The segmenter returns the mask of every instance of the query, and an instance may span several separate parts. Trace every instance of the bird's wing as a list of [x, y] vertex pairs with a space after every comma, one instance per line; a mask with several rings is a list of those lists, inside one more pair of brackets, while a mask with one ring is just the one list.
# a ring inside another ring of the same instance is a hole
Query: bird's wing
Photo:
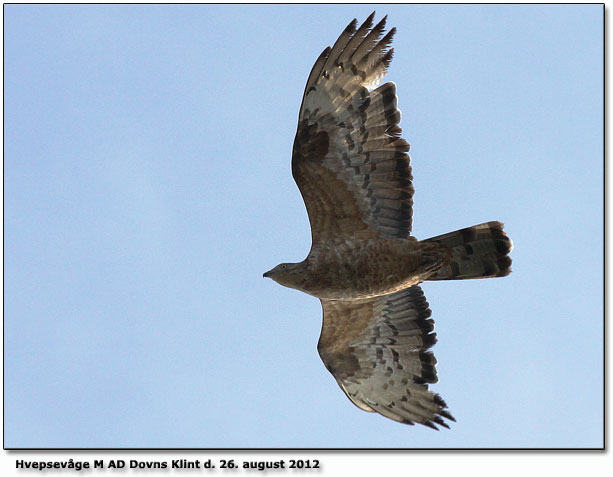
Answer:
[[332, 48], [326, 48], [316, 62], [308, 78], [300, 110], [298, 128], [293, 147], [292, 166], [293, 176], [301, 191], [310, 219], [313, 243], [330, 239], [393, 237], [408, 237], [412, 220], [413, 189], [408, 151], [410, 145], [401, 137], [401, 129], [398, 125], [401, 115], [397, 108], [396, 85], [390, 81], [372, 90], [384, 75], [392, 58], [393, 49], [388, 49], [396, 29], [393, 27], [383, 38], [386, 18], [372, 28], [373, 13], [357, 30], [355, 18], [345, 29]]
[[354, 404], [365, 411], [376, 412], [386, 417], [402, 423], [410, 424], [419, 423], [437, 430], [436, 424], [449, 427], [443, 419], [456, 420], [446, 411], [447, 405], [439, 395], [428, 390], [428, 384], [437, 382], [436, 359], [428, 349], [435, 343], [434, 322], [430, 319], [431, 311], [421, 288], [417, 285], [396, 293], [365, 301], [321, 300], [323, 309], [323, 325], [318, 347], [319, 354], [327, 368], [333, 375], [339, 385]]

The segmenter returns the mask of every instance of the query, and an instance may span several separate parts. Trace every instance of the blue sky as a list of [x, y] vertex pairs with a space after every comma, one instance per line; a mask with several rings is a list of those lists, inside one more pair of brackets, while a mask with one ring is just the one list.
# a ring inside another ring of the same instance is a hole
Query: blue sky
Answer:
[[[598, 447], [602, 445], [603, 259], [602, 5], [430, 6], [88, 6], [6, 5], [5, 12], [5, 375], [5, 447]], [[318, 300], [262, 278], [262, 273], [282, 261], [302, 261], [310, 246], [309, 224], [300, 194], [290, 175], [290, 157], [301, 94], [313, 62], [355, 16], [361, 21], [374, 9], [396, 27], [395, 56], [386, 79], [397, 83], [404, 136], [410, 143], [415, 189], [414, 236], [424, 238], [489, 220], [501, 220], [514, 243], [512, 275], [503, 279], [428, 283], [423, 286], [436, 322], [439, 383], [432, 388], [444, 397], [457, 420], [448, 431], [404, 426], [353, 407], [322, 364], [315, 349], [322, 320]]]

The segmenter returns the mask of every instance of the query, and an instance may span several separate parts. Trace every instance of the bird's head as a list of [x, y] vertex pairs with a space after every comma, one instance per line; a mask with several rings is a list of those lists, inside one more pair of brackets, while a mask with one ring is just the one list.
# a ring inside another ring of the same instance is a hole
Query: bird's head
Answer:
[[281, 263], [272, 269], [264, 273], [262, 277], [270, 278], [281, 285], [292, 288], [299, 288], [299, 287], [303, 280], [303, 276], [302, 263]]

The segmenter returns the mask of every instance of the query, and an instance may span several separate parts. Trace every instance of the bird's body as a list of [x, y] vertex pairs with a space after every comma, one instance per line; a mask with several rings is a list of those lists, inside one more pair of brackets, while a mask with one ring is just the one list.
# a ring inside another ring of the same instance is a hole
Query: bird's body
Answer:
[[336, 300], [371, 298], [396, 292], [426, 280], [434, 271], [449, 261], [450, 253], [448, 248], [435, 243], [420, 243], [413, 236], [405, 239], [399, 238], [334, 241], [330, 240], [316, 245], [311, 250], [308, 257], [302, 262], [292, 265], [292, 273], [285, 273], [287, 281], [280, 283], [285, 286], [297, 289], [321, 299]]
[[282, 285], [302, 291], [320, 299], [323, 311], [323, 323], [318, 349], [323, 362], [351, 401], [362, 410], [373, 412], [406, 424], [418, 423], [436, 429], [436, 424], [448, 427], [444, 419], [454, 420], [442, 398], [428, 389], [428, 385], [437, 381], [434, 356], [429, 349], [436, 341], [429, 306], [419, 285], [422, 281], [498, 277], [510, 273], [512, 241], [503, 233], [503, 223], [492, 221], [421, 241], [410, 235], [412, 223], [413, 189], [408, 144], [401, 136], [395, 84], [390, 82], [377, 87], [391, 61], [393, 49], [389, 49], [395, 29], [384, 35], [385, 18], [372, 28], [373, 13], [358, 29], [355, 19], [345, 29], [332, 48], [326, 48], [315, 63], [306, 83], [292, 155], [292, 173], [303, 197], [311, 225], [312, 245], [307, 258], [300, 263], [284, 263], [263, 274]]

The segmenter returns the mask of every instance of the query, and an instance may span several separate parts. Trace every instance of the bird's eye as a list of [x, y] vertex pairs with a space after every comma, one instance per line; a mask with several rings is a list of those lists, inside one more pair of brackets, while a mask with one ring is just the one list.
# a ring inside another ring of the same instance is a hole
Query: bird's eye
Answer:
[[287, 265], [283, 264], [281, 268], [284, 270], [287, 269]]

